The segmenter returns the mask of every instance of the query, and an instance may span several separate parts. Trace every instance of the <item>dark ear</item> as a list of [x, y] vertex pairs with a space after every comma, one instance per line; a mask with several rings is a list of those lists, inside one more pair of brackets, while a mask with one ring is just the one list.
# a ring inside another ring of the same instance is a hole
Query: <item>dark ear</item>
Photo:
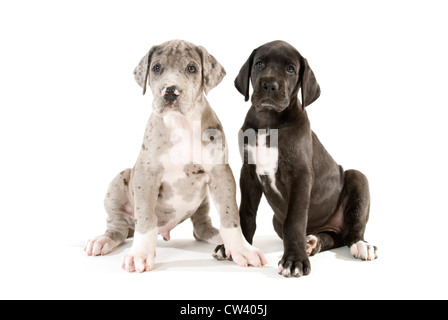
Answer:
[[139, 63], [134, 70], [134, 76], [136, 81], [143, 89], [143, 95], [145, 94], [146, 90], [146, 84], [148, 80], [149, 74], [149, 70], [151, 62], [151, 59], [153, 55], [157, 48], [156, 46], [153, 46], [147, 54], [141, 59]]
[[196, 50], [200, 56], [202, 61], [202, 75], [204, 91], [207, 96], [208, 92], [218, 85], [222, 80], [226, 74], [225, 70], [223, 67], [216, 59], [213, 55], [209, 54], [207, 50], [203, 46], [198, 46]]
[[248, 59], [242, 67], [238, 75], [235, 80], [234, 84], [236, 88], [241, 94], [245, 96], [245, 101], [249, 101], [249, 95], [250, 79], [254, 57], [257, 51], [257, 49], [253, 50], [253, 51]]
[[301, 65], [299, 81], [299, 87], [301, 87], [302, 107], [303, 108], [313, 103], [320, 95], [320, 87], [311, 68], [310, 67], [307, 60], [303, 57], [301, 60]]

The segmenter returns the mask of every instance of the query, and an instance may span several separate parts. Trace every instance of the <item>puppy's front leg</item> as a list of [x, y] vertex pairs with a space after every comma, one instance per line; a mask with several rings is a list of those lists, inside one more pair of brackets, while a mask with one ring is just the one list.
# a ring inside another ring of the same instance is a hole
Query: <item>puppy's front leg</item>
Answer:
[[310, 172], [304, 170], [298, 179], [292, 184], [289, 201], [286, 218], [283, 224], [283, 232], [284, 254], [279, 264], [279, 273], [286, 277], [292, 276], [297, 277], [304, 275], [308, 275], [311, 271], [311, 265], [306, 250], [306, 232], [310, 199], [312, 177]]
[[250, 265], [258, 267], [267, 264], [267, 260], [264, 255], [263, 252], [249, 244], [243, 237], [240, 222], [239, 214], [236, 202], [236, 186], [232, 171], [228, 165], [221, 164], [215, 166], [210, 173], [210, 181], [209, 185], [211, 195], [220, 217], [221, 226], [220, 233], [224, 243], [226, 256], [233, 259], [238, 265], [246, 267]]
[[258, 178], [254, 176], [256, 171], [251, 169], [248, 164], [244, 164], [241, 171], [240, 182], [241, 197], [240, 210], [239, 208], [242, 230], [244, 235], [247, 241], [251, 244], [253, 243], [253, 239], [256, 229], [256, 221], [257, 213], [260, 202], [262, 195], [262, 190], [260, 186]]
[[136, 167], [133, 183], [134, 199], [135, 231], [134, 236], [134, 241], [130, 253], [123, 258], [122, 268], [129, 272], [139, 272], [154, 270], [157, 236], [158, 236], [157, 219], [155, 211], [160, 185], [160, 178], [158, 172], [148, 170], [148, 168]]

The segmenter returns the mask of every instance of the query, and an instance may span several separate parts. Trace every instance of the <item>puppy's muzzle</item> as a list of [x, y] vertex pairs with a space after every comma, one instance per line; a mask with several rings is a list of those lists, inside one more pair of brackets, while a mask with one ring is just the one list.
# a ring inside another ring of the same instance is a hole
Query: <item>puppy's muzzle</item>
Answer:
[[162, 91], [162, 95], [165, 100], [171, 102], [175, 101], [180, 94], [180, 92], [176, 86], [175, 85], [171, 85], [173, 86], [165, 87]]

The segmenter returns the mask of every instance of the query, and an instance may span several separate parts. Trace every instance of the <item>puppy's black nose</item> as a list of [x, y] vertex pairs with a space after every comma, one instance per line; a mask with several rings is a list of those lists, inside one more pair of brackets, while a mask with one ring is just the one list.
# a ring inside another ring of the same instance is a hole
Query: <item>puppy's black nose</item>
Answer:
[[168, 87], [164, 90], [164, 94], [163, 95], [164, 99], [168, 101], [172, 101], [176, 100], [180, 93], [177, 88], [177, 87], [173, 85], [173, 86]]
[[279, 87], [278, 83], [275, 81], [266, 81], [264, 82], [263, 83], [263, 87], [264, 91], [268, 93], [272, 93], [273, 91], [277, 91]]

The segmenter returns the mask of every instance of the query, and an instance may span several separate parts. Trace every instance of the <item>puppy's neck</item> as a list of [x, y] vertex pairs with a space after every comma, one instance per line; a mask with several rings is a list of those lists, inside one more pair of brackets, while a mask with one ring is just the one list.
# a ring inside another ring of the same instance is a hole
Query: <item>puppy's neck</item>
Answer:
[[284, 111], [280, 113], [277, 112], [272, 110], [264, 110], [262, 111], [255, 111], [256, 114], [257, 126], [258, 129], [265, 129], [276, 128], [280, 126], [285, 122], [286, 122], [283, 116]]
[[166, 129], [170, 130], [168, 131], [173, 131], [177, 129], [183, 129], [189, 131], [190, 124], [186, 117], [180, 114], [174, 113], [170, 113], [172, 114], [167, 114], [163, 116], [163, 121]]

